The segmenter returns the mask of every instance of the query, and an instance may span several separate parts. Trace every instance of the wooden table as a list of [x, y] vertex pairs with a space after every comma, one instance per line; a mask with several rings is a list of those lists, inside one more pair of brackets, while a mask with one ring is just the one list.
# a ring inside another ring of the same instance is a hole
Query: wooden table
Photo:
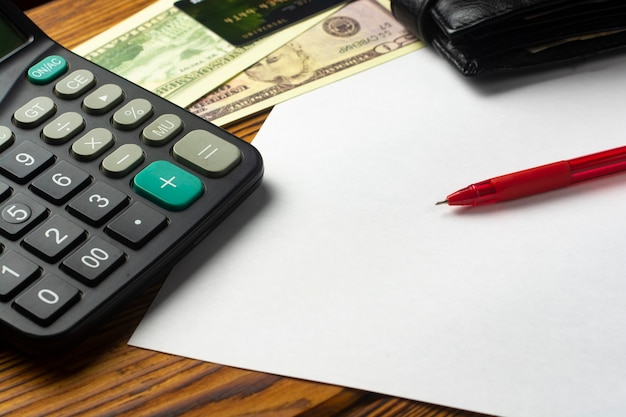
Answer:
[[[81, 415], [138, 417], [145, 415], [174, 416], [298, 416], [302, 417], [333, 416], [384, 416], [479, 417], [477, 414], [340, 387], [238, 369], [130, 347], [126, 343], [158, 290], [155, 286], [114, 317], [90, 339], [63, 354], [45, 358], [32, 358], [0, 343], [0, 415], [33, 416], [68, 416]], [[55, 0], [28, 12], [31, 18], [53, 38], [68, 48], [72, 48], [120, 20], [136, 12], [154, 0], [125, 0], [113, 2], [105, 0]], [[228, 130], [250, 142], [266, 118], [266, 113], [233, 125]]]

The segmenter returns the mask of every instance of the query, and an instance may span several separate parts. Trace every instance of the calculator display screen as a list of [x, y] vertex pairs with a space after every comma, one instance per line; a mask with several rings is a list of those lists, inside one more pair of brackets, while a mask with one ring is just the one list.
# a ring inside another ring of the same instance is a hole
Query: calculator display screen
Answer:
[[0, 14], [0, 60], [22, 45], [27, 42], [28, 38], [14, 27], [4, 15]]

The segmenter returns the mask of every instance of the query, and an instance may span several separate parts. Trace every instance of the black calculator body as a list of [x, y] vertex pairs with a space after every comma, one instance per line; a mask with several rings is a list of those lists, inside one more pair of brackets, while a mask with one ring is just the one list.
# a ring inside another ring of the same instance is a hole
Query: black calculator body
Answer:
[[0, 4], [0, 254], [0, 338], [28, 351], [45, 353], [87, 336], [86, 332], [106, 320], [121, 304], [130, 300], [149, 283], [161, 277], [195, 245], [259, 185], [263, 172], [262, 158], [254, 147], [219, 128], [67, 50], [50, 39], [12, 3], [3, 0]]

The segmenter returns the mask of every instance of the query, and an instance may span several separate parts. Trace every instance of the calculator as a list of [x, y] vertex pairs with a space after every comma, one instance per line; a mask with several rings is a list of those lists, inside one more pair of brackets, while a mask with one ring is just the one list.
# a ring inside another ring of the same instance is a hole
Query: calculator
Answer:
[[0, 338], [24, 350], [43, 353], [56, 350], [85, 337], [149, 284], [160, 278], [194, 246], [201, 245], [209, 232], [260, 184], [263, 174], [262, 158], [253, 146], [181, 108], [67, 50], [50, 39], [11, 2], [3, 0], [0, 4], [0, 259]]

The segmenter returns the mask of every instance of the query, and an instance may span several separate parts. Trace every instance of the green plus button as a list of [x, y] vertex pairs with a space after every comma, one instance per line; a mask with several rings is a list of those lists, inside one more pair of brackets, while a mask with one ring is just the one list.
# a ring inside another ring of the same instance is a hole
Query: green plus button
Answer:
[[66, 72], [68, 68], [68, 64], [65, 58], [57, 55], [50, 55], [28, 69], [28, 79], [31, 83], [41, 85], [46, 84], [54, 80]]
[[133, 187], [134, 191], [164, 208], [175, 211], [183, 210], [189, 206], [202, 195], [204, 189], [202, 183], [197, 177], [169, 162], [161, 160], [152, 163], [136, 175], [133, 181]]

